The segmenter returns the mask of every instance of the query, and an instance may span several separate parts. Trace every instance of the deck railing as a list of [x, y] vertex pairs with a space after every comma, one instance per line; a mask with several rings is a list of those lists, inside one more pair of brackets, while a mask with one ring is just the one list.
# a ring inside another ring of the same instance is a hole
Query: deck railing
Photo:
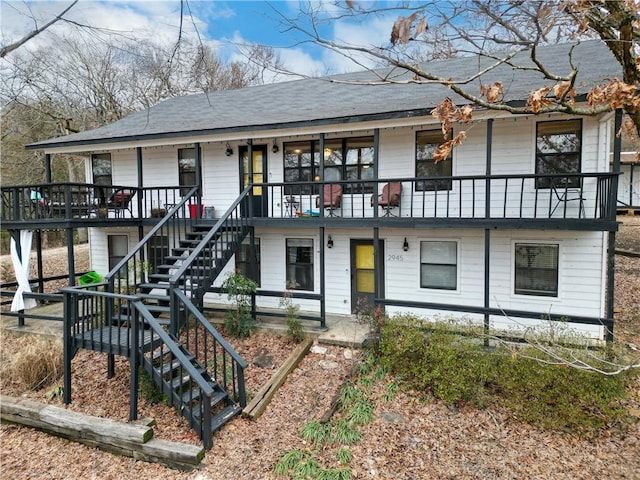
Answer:
[[119, 219], [135, 219], [161, 217], [182, 200], [184, 191], [193, 187], [163, 186], [141, 188], [121, 185], [103, 185], [83, 183], [68, 182], [62, 183], [37, 184], [1, 187], [0, 221], [7, 222], [32, 221], [52, 224], [61, 220], [92, 219], [100, 220]]
[[[435, 218], [458, 219], [559, 219], [608, 220], [616, 202], [612, 192], [614, 173], [583, 173], [577, 174], [462, 176], [415, 178], [391, 178], [366, 180], [266, 183], [261, 185], [268, 193], [268, 216], [279, 218], [295, 217], [366, 218], [377, 218], [381, 217], [423, 219]], [[386, 184], [402, 185], [398, 202], [391, 202], [383, 196], [390, 190], [385, 190]], [[335, 195], [337, 185], [340, 197], [339, 202], [329, 202], [326, 195]], [[333, 194], [329, 186], [334, 186]]]

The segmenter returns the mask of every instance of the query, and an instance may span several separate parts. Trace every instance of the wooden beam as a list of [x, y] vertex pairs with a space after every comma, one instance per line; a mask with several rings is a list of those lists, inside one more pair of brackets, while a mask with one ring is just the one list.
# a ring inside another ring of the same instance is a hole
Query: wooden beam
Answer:
[[144, 461], [159, 463], [181, 470], [189, 470], [199, 465], [204, 457], [205, 452], [203, 447], [153, 438], [153, 430], [150, 426], [137, 423], [125, 423], [106, 418], [94, 417], [65, 409], [28, 400], [0, 395], [0, 417], [2, 421], [31, 427], [80, 443], [106, 451]]
[[294, 370], [309, 350], [313, 343], [312, 339], [307, 338], [293, 351], [281, 367], [276, 371], [268, 382], [264, 385], [243, 410], [243, 416], [256, 420], [265, 410], [277, 390], [285, 381], [289, 373]]

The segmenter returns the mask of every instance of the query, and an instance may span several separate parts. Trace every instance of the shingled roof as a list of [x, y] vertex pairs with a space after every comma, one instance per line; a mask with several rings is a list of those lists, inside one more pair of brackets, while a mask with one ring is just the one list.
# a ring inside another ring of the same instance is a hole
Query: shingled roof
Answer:
[[[50, 139], [27, 145], [31, 149], [124, 142], [137, 140], [252, 131], [392, 118], [404, 118], [425, 115], [447, 95], [459, 104], [468, 103], [440, 84], [428, 83], [391, 83], [375, 85], [364, 84], [379, 81], [380, 77], [390, 76], [395, 80], [409, 80], [411, 75], [396, 69], [383, 69], [337, 75], [321, 78], [312, 78], [172, 98], [143, 111], [139, 111], [109, 125], [67, 136]], [[572, 62], [579, 70], [576, 86], [579, 94], [584, 94], [593, 86], [609, 78], [621, 75], [621, 67], [603, 42], [594, 40], [575, 44], [567, 44], [539, 47], [538, 55], [550, 72], [563, 75], [570, 73], [569, 52], [573, 46]], [[544, 80], [540, 73], [502, 64], [468, 85], [469, 90], [477, 91], [475, 86], [500, 80], [504, 85], [504, 101], [511, 104], [522, 103], [531, 91], [553, 83]], [[431, 63], [423, 69], [456, 80], [470, 77], [494, 62], [486, 57], [460, 57]], [[528, 54], [524, 52], [514, 58], [512, 63], [521, 66], [533, 66]]]

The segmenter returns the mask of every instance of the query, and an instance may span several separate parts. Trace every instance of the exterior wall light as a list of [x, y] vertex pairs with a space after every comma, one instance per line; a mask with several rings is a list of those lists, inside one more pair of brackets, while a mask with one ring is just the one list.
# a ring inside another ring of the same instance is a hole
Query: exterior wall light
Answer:
[[403, 247], [402, 246], [404, 252], [405, 250], [405, 252], [409, 250], [409, 245], [406, 237], [404, 238]]
[[225, 154], [229, 157], [233, 155], [233, 150], [229, 143], [227, 141], [226, 145], [226, 149]]
[[279, 147], [276, 141], [276, 139], [273, 140], [272, 150], [273, 154], [278, 153], [279, 149]]
[[329, 235], [328, 238], [327, 244], [327, 248], [331, 249], [333, 246], [334, 244], [331, 235]]

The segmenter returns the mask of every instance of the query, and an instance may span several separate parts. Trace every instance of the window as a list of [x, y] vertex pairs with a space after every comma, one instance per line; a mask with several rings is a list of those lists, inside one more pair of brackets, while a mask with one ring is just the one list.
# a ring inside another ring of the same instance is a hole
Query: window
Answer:
[[156, 267], [164, 263], [165, 257], [169, 255], [169, 243], [168, 236], [164, 235], [158, 235], [150, 238], [148, 245], [148, 261], [151, 271], [156, 271]]
[[[435, 154], [437, 147], [445, 141], [441, 130], [436, 130], [432, 131], [421, 131], [416, 133], [416, 178], [433, 177], [448, 177], [452, 176], [452, 157], [450, 153], [448, 158], [437, 163], [435, 161]], [[432, 179], [416, 181], [415, 186], [415, 191], [427, 191], [448, 190], [452, 189], [452, 179]]]
[[[541, 122], [537, 124], [536, 149], [536, 174], [555, 174], [578, 173], [581, 168], [581, 130], [582, 124], [581, 120]], [[580, 177], [567, 176], [558, 178], [537, 178], [536, 183], [536, 188], [551, 188], [552, 184], [571, 187], [580, 187]]]
[[127, 255], [128, 251], [128, 235], [108, 235], [108, 253], [109, 271], [113, 270], [114, 267]]
[[[342, 139], [327, 139], [324, 143], [323, 159], [324, 163], [324, 181], [357, 180], [363, 180], [374, 179], [374, 147], [373, 136]], [[284, 182], [312, 182], [319, 174], [319, 166], [320, 158], [318, 140], [311, 141], [284, 143]], [[312, 188], [312, 184], [303, 186], [285, 186], [285, 194], [318, 194], [317, 189]], [[373, 184], [353, 184], [344, 186], [344, 191], [350, 193], [372, 193], [374, 188]]]
[[93, 183], [99, 185], [112, 186], [112, 172], [111, 153], [103, 153], [101, 154], [92, 154], [92, 171]]
[[251, 246], [249, 240], [245, 240], [238, 248], [235, 254], [235, 264], [236, 272], [256, 282], [260, 286], [261, 273], [260, 270], [260, 240], [256, 238], [255, 241], [255, 250], [256, 258], [255, 275], [252, 270], [251, 263]]
[[185, 148], [181, 149], [178, 149], [178, 175], [179, 185], [184, 188], [180, 188], [180, 195], [186, 195], [192, 187], [197, 184], [196, 171], [195, 148]]
[[515, 294], [558, 297], [558, 261], [559, 245], [555, 244], [515, 244]]
[[286, 283], [289, 288], [297, 290], [305, 290], [314, 291], [314, 275], [313, 260], [314, 256], [313, 249], [313, 239], [286, 239]]
[[457, 290], [457, 242], [453, 241], [424, 241], [420, 243], [420, 287], [424, 288], [448, 290]]
[[294, 142], [284, 144], [284, 182], [309, 182], [309, 185], [303, 185], [285, 186], [285, 195], [308, 195], [312, 193], [311, 183], [318, 173], [318, 164], [319, 154], [317, 150], [318, 146], [317, 142]]

